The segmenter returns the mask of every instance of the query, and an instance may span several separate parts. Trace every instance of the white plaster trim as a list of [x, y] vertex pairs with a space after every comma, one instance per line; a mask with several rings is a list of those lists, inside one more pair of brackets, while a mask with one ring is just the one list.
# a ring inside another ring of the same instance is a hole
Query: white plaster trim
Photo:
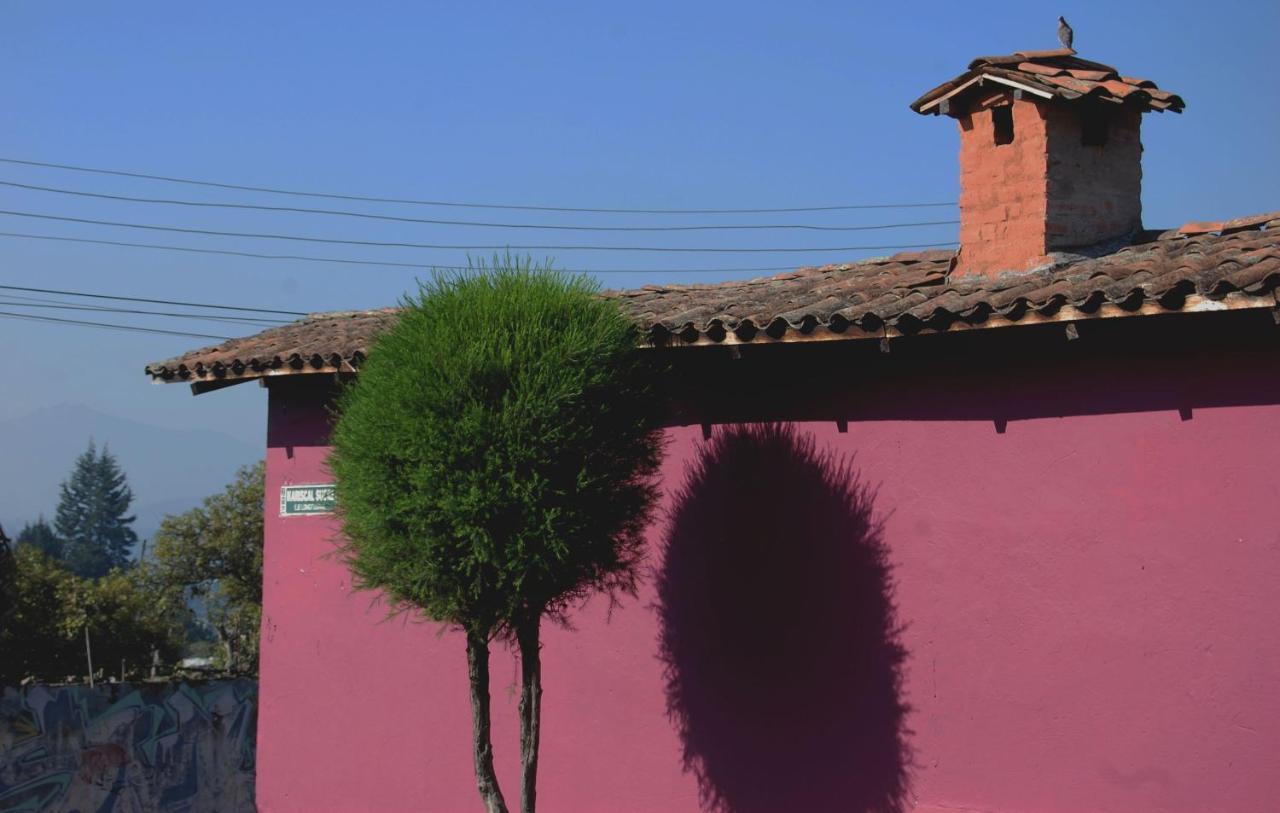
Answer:
[[1021, 90], [1044, 99], [1053, 99], [1053, 94], [1015, 81], [987, 74], [979, 74], [956, 88], [924, 105], [922, 105], [919, 112], [926, 112], [970, 87], [976, 84], [981, 84], [988, 79], [994, 82]]

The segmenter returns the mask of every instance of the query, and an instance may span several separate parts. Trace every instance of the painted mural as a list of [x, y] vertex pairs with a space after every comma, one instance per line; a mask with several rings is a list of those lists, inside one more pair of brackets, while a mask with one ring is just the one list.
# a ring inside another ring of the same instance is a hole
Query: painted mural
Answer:
[[162, 810], [177, 813], [236, 813], [254, 810], [257, 682], [251, 678], [220, 681], [152, 684], [101, 684], [93, 689], [83, 686], [5, 688], [0, 699], [0, 813], [138, 813]]

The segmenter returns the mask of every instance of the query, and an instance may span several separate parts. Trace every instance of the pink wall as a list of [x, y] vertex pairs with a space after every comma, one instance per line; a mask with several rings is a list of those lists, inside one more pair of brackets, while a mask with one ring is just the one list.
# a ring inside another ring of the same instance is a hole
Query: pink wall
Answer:
[[[795, 437], [734, 435], [721, 425], [708, 445], [697, 426], [673, 428], [664, 472], [666, 517], [653, 531], [652, 573], [641, 595], [608, 617], [598, 601], [579, 614], [576, 632], [547, 632], [540, 803], [547, 811], [633, 811], [895, 809], [931, 811], [1272, 811], [1280, 795], [1280, 636], [1274, 629], [1280, 602], [1280, 484], [1275, 465], [1280, 395], [1183, 412], [1171, 408], [1014, 420], [999, 428], [989, 420], [854, 420], [841, 432], [834, 421], [800, 423]], [[257, 798], [263, 811], [479, 811], [468, 747], [470, 726], [462, 640], [431, 625], [384, 617], [329, 555], [335, 527], [328, 519], [278, 517], [273, 498], [283, 483], [325, 482], [324, 414], [314, 389], [272, 388], [268, 446], [264, 629]], [[516, 794], [515, 665], [505, 653], [494, 658], [495, 746], [509, 802]], [[822, 455], [855, 456], [844, 471]], [[710, 452], [700, 476], [689, 468]]]

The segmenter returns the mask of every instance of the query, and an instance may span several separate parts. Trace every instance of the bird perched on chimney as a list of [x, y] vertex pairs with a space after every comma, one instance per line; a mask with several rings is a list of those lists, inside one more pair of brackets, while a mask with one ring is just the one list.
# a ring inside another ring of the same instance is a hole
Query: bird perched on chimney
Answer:
[[1064, 17], [1060, 16], [1058, 29], [1057, 31], [1059, 40], [1064, 48], [1069, 49], [1073, 49], [1073, 30], [1067, 22]]

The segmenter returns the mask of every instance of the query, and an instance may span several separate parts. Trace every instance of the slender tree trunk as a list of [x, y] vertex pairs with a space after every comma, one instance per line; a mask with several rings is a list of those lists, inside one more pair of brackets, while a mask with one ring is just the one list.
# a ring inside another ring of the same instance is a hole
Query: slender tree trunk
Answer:
[[84, 628], [84, 635], [86, 652], [86, 656], [88, 668], [88, 680], [90, 688], [94, 688], [94, 673], [88, 627], [87, 622]]
[[467, 632], [467, 649], [473, 725], [474, 762], [478, 789], [488, 813], [508, 813], [494, 770], [490, 720], [490, 681], [488, 640], [484, 636]]
[[521, 660], [522, 683], [519, 707], [521, 751], [521, 813], [535, 813], [536, 803], [536, 788], [540, 733], [541, 700], [542, 694], [540, 650], [540, 615], [530, 623], [523, 626], [517, 634]]

